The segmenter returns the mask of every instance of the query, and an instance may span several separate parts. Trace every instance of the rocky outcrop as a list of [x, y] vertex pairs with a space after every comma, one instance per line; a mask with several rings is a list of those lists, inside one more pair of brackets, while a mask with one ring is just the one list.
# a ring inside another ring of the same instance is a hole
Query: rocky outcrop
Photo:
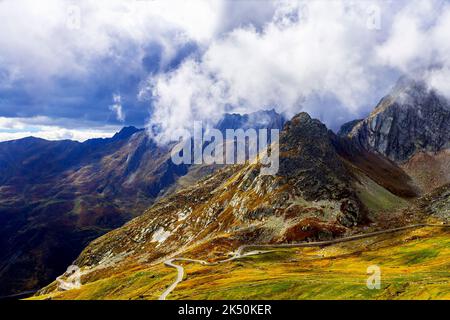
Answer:
[[437, 189], [433, 192], [421, 198], [419, 202], [422, 209], [433, 216], [443, 221], [448, 224], [450, 221], [450, 184], [446, 184]]
[[340, 128], [337, 134], [339, 136], [343, 137], [349, 135], [356, 125], [357, 125], [365, 119], [356, 119], [343, 124]]
[[348, 172], [339, 157], [332, 143], [326, 126], [316, 119], [312, 119], [307, 113], [300, 113], [287, 123], [280, 137], [280, 167], [278, 175], [282, 177], [288, 182], [292, 182], [296, 191], [300, 195], [307, 200], [319, 200], [342, 199], [348, 197], [351, 192], [349, 186], [350, 176]]

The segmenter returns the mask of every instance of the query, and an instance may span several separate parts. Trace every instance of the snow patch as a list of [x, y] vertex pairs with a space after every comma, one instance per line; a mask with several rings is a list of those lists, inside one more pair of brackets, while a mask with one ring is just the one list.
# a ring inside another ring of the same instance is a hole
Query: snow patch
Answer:
[[161, 243], [165, 241], [171, 234], [171, 232], [167, 231], [165, 231], [163, 227], [161, 227], [152, 235], [152, 239], [151, 242], [157, 242]]

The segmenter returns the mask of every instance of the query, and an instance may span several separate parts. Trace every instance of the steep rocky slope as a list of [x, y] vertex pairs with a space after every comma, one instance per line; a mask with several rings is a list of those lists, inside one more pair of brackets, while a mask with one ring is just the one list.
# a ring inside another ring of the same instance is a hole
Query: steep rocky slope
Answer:
[[411, 176], [422, 192], [429, 192], [435, 188], [450, 181], [448, 171], [450, 160], [450, 102], [443, 96], [420, 81], [415, 81], [408, 78], [402, 78], [388, 95], [383, 98], [373, 111], [366, 119], [345, 124], [339, 133], [341, 137], [345, 137], [351, 140], [353, 144], [365, 150], [384, 156], [398, 164], [407, 174]]
[[[293, 248], [252, 256], [218, 265], [207, 266], [196, 263], [181, 262], [187, 275], [179, 286], [170, 295], [170, 299], [276, 299], [418, 299], [448, 299], [449, 276], [446, 267], [450, 256], [448, 228], [438, 226], [450, 220], [449, 201], [450, 185], [446, 185], [410, 204], [404, 211], [403, 216], [409, 219], [407, 223], [431, 223], [438, 227], [410, 229], [400, 232], [383, 234], [365, 239], [316, 248]], [[93, 268], [84, 267], [82, 274], [83, 285], [79, 290], [60, 291], [54, 283], [43, 289], [35, 299], [157, 299], [173, 280], [175, 272], [161, 263], [146, 263], [145, 259], [127, 259], [127, 255], [115, 256], [111, 252], [111, 257]], [[181, 250], [176, 255], [195, 259], [214, 259], [232, 250], [246, 239], [249, 229], [210, 238]], [[367, 267], [374, 264], [382, 268], [383, 277], [381, 290], [368, 290], [366, 285], [367, 277]], [[317, 227], [309, 221], [300, 227], [305, 234]], [[387, 228], [394, 226], [391, 221]]]
[[[268, 243], [300, 241], [307, 239], [329, 239], [340, 235], [365, 222], [367, 211], [353, 187], [355, 180], [333, 146], [329, 131], [320, 121], [311, 118], [304, 112], [287, 122], [280, 136], [280, 171], [274, 176], [260, 176], [260, 164], [249, 164], [228, 166], [202, 180], [195, 185], [162, 199], [143, 214], [125, 225], [93, 241], [74, 262], [83, 269], [85, 281], [93, 281], [113, 272], [135, 266], [155, 263], [165, 257], [174, 255], [200, 243], [212, 243], [224, 236], [234, 247], [246, 243]], [[213, 260], [225, 256], [227, 252], [212, 252], [208, 253]]]
[[386, 156], [392, 160], [398, 162], [406, 161], [419, 151], [430, 152], [434, 153], [450, 147], [450, 104], [448, 100], [421, 82], [403, 78], [402, 77], [394, 88], [392, 92], [381, 100], [369, 117], [359, 122], [354, 126], [349, 135], [368, 150], [375, 151]]

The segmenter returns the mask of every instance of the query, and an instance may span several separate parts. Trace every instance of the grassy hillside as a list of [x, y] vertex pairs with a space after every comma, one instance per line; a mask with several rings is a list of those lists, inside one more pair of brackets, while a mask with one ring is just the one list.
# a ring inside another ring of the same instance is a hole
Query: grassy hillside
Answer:
[[[323, 248], [288, 249], [247, 258], [217, 266], [205, 266], [189, 263], [185, 264], [186, 275], [184, 280], [169, 297], [169, 299], [450, 299], [450, 234], [447, 228], [424, 228], [415, 230], [350, 242]], [[146, 268], [138, 267], [125, 270], [110, 277], [89, 283], [80, 289], [53, 293], [32, 299], [156, 299], [175, 278], [176, 271], [158, 264]], [[381, 267], [381, 289], [369, 290], [366, 285], [367, 269], [371, 264]]]

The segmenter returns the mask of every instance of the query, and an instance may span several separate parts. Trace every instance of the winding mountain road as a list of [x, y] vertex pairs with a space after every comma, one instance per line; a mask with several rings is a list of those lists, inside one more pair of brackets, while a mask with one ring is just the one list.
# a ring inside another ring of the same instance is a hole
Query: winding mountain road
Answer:
[[[167, 296], [172, 292], [183, 279], [184, 275], [184, 268], [181, 266], [173, 263], [177, 261], [182, 262], [190, 262], [208, 266], [217, 265], [249, 256], [262, 254], [275, 251], [274, 249], [309, 247], [318, 247], [351, 241], [377, 236], [379, 235], [393, 233], [410, 229], [429, 227], [439, 227], [443, 228], [450, 227], [450, 225], [442, 224], [416, 224], [412, 225], [384, 230], [363, 234], [357, 235], [326, 241], [309, 242], [289, 244], [263, 244], [243, 245], [239, 247], [232, 257], [216, 262], [208, 262], [203, 260], [199, 260], [180, 257], [178, 258], [172, 258], [164, 262], [164, 265], [168, 267], [176, 268], [178, 272], [176, 280], [169, 286], [159, 298], [159, 300], [166, 300]], [[252, 249], [254, 250], [246, 253], [244, 251]], [[270, 250], [260, 250], [262, 249], [272, 249]]]
[[181, 266], [173, 264], [173, 261], [176, 259], [171, 259], [164, 262], [164, 264], [165, 266], [176, 268], [178, 272], [177, 277], [174, 283], [171, 284], [166, 290], [159, 298], [159, 300], [165, 300], [167, 296], [171, 293], [182, 280], [184, 276], [184, 268]]

